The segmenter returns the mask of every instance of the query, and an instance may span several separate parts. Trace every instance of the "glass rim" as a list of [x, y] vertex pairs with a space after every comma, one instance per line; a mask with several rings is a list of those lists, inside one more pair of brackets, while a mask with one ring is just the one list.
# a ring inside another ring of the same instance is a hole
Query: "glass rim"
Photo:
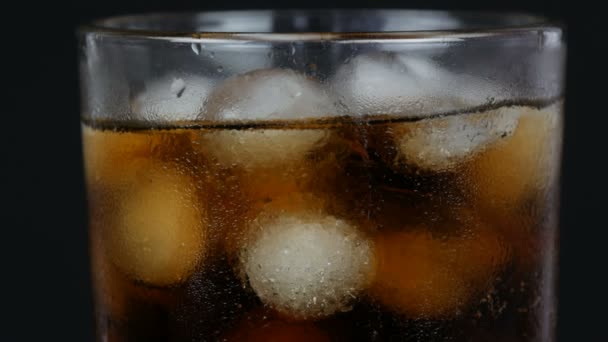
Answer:
[[[92, 21], [77, 28], [77, 35], [92, 35], [122, 38], [147, 39], [156, 39], [176, 41], [268, 41], [288, 41], [292, 42], [305, 41], [377, 41], [388, 40], [411, 41], [444, 41], [477, 38], [485, 38], [553, 32], [561, 36], [565, 26], [558, 21], [550, 20], [544, 16], [521, 12], [475, 11], [388, 9], [361, 9], [313, 9], [247, 10], [206, 11], [198, 12], [154, 12], [130, 15], [112, 16]], [[282, 15], [292, 19], [302, 14], [317, 18], [321, 15], [362, 15], [366, 14], [387, 15], [423, 15], [432, 16], [461, 15], [473, 18], [483, 17], [490, 20], [492, 24], [478, 27], [474, 26], [434, 29], [337, 31], [290, 31], [286, 32], [236, 29], [223, 31], [144, 28], [132, 28], [120, 27], [120, 23], [128, 23], [138, 20], [143, 21], [169, 17], [185, 19], [194, 19], [205, 16], [221, 16], [224, 20], [246, 15], [264, 15], [270, 18], [274, 15]], [[519, 22], [510, 24], [498, 22], [498, 20]]]

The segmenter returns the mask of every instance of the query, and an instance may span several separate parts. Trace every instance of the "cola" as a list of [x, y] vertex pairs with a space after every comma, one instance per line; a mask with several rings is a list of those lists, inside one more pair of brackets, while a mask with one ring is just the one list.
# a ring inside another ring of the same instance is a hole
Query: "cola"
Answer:
[[[542, 101], [505, 102], [421, 116], [371, 113], [286, 119], [252, 115], [249, 121], [229, 121], [224, 114], [187, 122], [83, 121], [83, 137], [88, 195], [97, 328], [100, 341], [551, 341], [555, 322], [554, 263], [557, 251], [556, 207], [561, 125], [561, 99]], [[331, 110], [335, 107], [319, 98], [316, 107]], [[281, 110], [299, 110], [298, 106], [275, 104]]]

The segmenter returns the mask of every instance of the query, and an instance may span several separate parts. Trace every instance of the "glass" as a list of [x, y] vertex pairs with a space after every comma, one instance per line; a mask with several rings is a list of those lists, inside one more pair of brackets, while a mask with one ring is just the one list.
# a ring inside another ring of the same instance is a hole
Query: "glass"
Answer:
[[558, 191], [562, 125], [564, 49], [562, 30], [539, 17], [517, 14], [366, 10], [362, 11], [253, 11], [139, 15], [102, 20], [79, 30], [82, 95], [82, 127], [90, 221], [90, 236], [98, 341], [554, 341]]

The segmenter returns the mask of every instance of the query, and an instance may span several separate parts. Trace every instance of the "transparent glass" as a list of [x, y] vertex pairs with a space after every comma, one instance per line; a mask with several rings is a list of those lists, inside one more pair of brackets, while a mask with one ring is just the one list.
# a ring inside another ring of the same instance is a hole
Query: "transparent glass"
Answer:
[[391, 10], [331, 11], [251, 11], [136, 15], [101, 20], [79, 30], [82, 101], [82, 127], [89, 206], [91, 251], [98, 341], [555, 341], [558, 184], [560, 166], [565, 42], [560, 28], [535, 15]]

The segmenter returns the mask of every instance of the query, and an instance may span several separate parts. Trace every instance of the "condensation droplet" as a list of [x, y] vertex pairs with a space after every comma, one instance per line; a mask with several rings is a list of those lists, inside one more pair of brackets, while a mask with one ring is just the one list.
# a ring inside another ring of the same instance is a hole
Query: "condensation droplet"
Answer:
[[200, 53], [200, 46], [196, 43], [192, 43], [191, 46], [192, 51], [197, 55], [201, 54]]
[[217, 67], [217, 72], [222, 73], [224, 70], [223, 65], [222, 67], [221, 65]]
[[545, 33], [541, 30], [540, 29], [537, 33], [537, 50], [540, 51], [545, 47], [545, 43], [546, 38]]
[[170, 90], [172, 94], [179, 98], [184, 92], [186, 88], [186, 84], [184, 80], [181, 78], [175, 78], [170, 86]]

